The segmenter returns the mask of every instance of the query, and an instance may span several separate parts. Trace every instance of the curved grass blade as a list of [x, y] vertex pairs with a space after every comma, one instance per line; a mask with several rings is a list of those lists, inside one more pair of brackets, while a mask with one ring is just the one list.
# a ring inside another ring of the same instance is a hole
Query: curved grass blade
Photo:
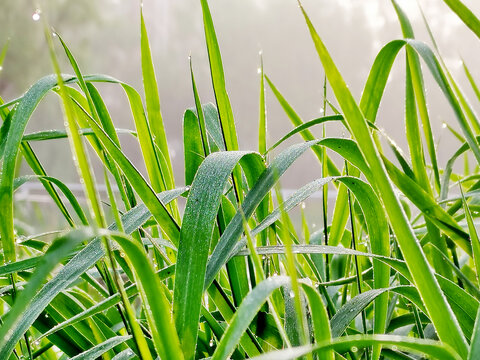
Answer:
[[357, 349], [374, 345], [380, 345], [387, 348], [408, 352], [422, 356], [426, 355], [434, 359], [441, 360], [458, 360], [463, 359], [453, 348], [446, 344], [438, 341], [419, 339], [405, 336], [387, 335], [354, 335], [334, 339], [330, 342], [326, 342], [309, 346], [298, 347], [285, 350], [273, 351], [254, 358], [251, 360], [266, 360], [270, 359], [283, 360], [292, 360], [308, 354], [322, 350], [331, 349], [336, 351], [342, 353]]
[[[407, 46], [407, 67], [406, 110], [407, 137], [411, 152], [412, 162], [417, 179], [427, 192], [431, 193], [430, 186], [426, 172], [426, 168], [424, 163], [423, 150], [421, 147], [421, 141], [419, 141], [419, 132], [416, 111], [417, 105], [419, 111], [427, 147], [430, 157], [437, 187], [440, 188], [440, 180], [436, 152], [425, 95], [425, 88], [418, 54], [411, 48]], [[404, 38], [411, 39], [415, 38], [412, 26], [407, 16], [395, 0], [391, 0], [395, 9], [401, 26]]]
[[16, 260], [13, 224], [13, 181], [15, 170], [15, 164], [21, 141], [22, 136], [28, 120], [43, 96], [58, 83], [54, 74], [41, 79], [30, 88], [27, 93], [20, 102], [12, 118], [12, 125], [9, 130], [5, 144], [4, 159], [1, 173], [3, 174], [0, 180], [0, 211], [2, 215], [0, 222], [0, 233], [3, 246], [5, 261], [12, 262]]
[[[266, 153], [270, 152], [277, 147], [282, 143], [294, 135], [303, 131], [315, 125], [319, 124], [323, 124], [329, 121], [340, 121], [344, 124], [344, 120], [342, 115], [331, 115], [311, 120], [295, 127], [294, 129], [289, 132], [280, 139], [266, 151]], [[313, 140], [313, 138], [309, 140]]]
[[15, 179], [13, 187], [15, 192], [21, 185], [27, 182], [35, 180], [45, 180], [57, 186], [65, 196], [76, 213], [83, 225], [88, 226], [88, 221], [84, 212], [77, 200], [75, 196], [67, 186], [61, 181], [53, 177], [47, 176], [31, 175], [27, 175]]
[[339, 103], [351, 132], [360, 145], [360, 149], [375, 177], [374, 186], [384, 204], [388, 204], [386, 210], [395, 235], [404, 255], [408, 266], [440, 338], [454, 348], [463, 357], [468, 353], [466, 341], [455, 317], [449, 305], [443, 296], [440, 288], [430, 268], [423, 252], [406, 217], [402, 207], [387, 176], [386, 170], [373, 140], [366, 121], [326, 48], [313, 26], [303, 8], [301, 8], [303, 14], [319, 56], [322, 62], [331, 86]]

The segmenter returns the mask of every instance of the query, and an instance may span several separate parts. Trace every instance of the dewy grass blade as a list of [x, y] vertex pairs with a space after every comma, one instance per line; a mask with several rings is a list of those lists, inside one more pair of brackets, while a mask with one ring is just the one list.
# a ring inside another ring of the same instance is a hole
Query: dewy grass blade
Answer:
[[404, 255], [417, 287], [428, 310], [429, 314], [441, 340], [450, 345], [463, 357], [468, 353], [466, 341], [455, 317], [430, 269], [424, 254], [416, 238], [399, 201], [394, 192], [365, 119], [326, 48], [313, 26], [303, 8], [301, 9], [317, 51], [324, 67], [331, 86], [339, 103], [351, 132], [360, 145], [360, 149], [364, 156], [375, 177], [375, 188], [383, 203], [387, 205], [386, 210], [395, 235]]
[[209, 155], [201, 165], [194, 179], [187, 201], [181, 229], [175, 278], [174, 301], [174, 313], [176, 328], [182, 343], [182, 348], [186, 359], [193, 358], [195, 349], [200, 313], [201, 300], [203, 292], [206, 267], [212, 234], [222, 194], [230, 175], [239, 161], [245, 157], [257, 158], [257, 162], [264, 163], [257, 153], [239, 152], [217, 152]]
[[207, 267], [205, 282], [205, 287], [209, 286], [223, 265], [227, 262], [243, 231], [243, 215], [248, 220], [254, 211], [274, 185], [278, 179], [292, 164], [301, 155], [311, 147], [318, 143], [318, 140], [294, 145], [281, 152], [270, 164], [265, 170], [255, 184], [248, 193], [242, 206], [242, 210], [237, 212], [232, 220], [228, 225], [221, 237], [210, 258]]
[[43, 96], [52, 88], [57, 85], [57, 80], [55, 76], [51, 75], [41, 79], [30, 88], [19, 104], [12, 118], [12, 125], [10, 129], [6, 140], [0, 182], [0, 211], [2, 214], [0, 221], [0, 233], [3, 246], [5, 262], [12, 262], [16, 260], [13, 224], [13, 182], [15, 170], [15, 165], [23, 133], [26, 127], [28, 120]]
[[[131, 333], [137, 350], [142, 360], [153, 360], [145, 338], [135, 316], [134, 310], [126, 292], [123, 281], [117, 272], [115, 260], [109, 238], [104, 238], [104, 242], [107, 258], [109, 260], [112, 271], [112, 276], [116, 286], [116, 288], [120, 294], [126, 319], [124, 322], [126, 327], [129, 326], [129, 333]], [[120, 232], [124, 232], [123, 224], [121, 220], [114, 195], [111, 187], [106, 168], [104, 168], [104, 178], [111, 207], [117, 228]]]
[[162, 178], [163, 176], [166, 188], [164, 189], [157, 189], [157, 191], [173, 189], [175, 185], [174, 182], [173, 171], [169, 153], [167, 140], [160, 108], [160, 102], [155, 72], [150, 47], [142, 10], [140, 11], [141, 27], [141, 49], [142, 71], [143, 80], [148, 118], [148, 122], [152, 135], [154, 143], [157, 145], [166, 161], [159, 164]]
[[[286, 314], [289, 310], [287, 306], [287, 301], [292, 299], [285, 299], [285, 318], [286, 323], [289, 315], [295, 319], [294, 324], [298, 333], [298, 339], [301, 344], [308, 344], [308, 330], [306, 326], [306, 316], [302, 302], [298, 278], [297, 273], [295, 257], [292, 251], [292, 240], [289, 231], [285, 225], [279, 232], [280, 238], [285, 247], [286, 264], [284, 265], [291, 282], [291, 289], [287, 293], [290, 298], [293, 298], [293, 305], [292, 314]], [[283, 200], [281, 196], [280, 186], [278, 182], [275, 187], [275, 193], [277, 198], [280, 203], [279, 208], [281, 215], [282, 222], [284, 225], [288, 223], [287, 213], [283, 208]], [[307, 359], [312, 359], [311, 356], [307, 356]]]
[[111, 338], [102, 343], [97, 345], [89, 350], [71, 358], [73, 360], [88, 360], [97, 358], [101, 356], [114, 347], [121, 344], [130, 339], [130, 336], [118, 336]]
[[[305, 283], [300, 284], [308, 300], [312, 317], [313, 326], [315, 343], [320, 343], [324, 341], [331, 341], [331, 333], [330, 324], [326, 308], [318, 291]], [[326, 350], [325, 352], [318, 352], [322, 359], [331, 360], [335, 358], [334, 352]]]
[[[418, 54], [414, 50], [409, 47], [406, 48], [407, 56], [407, 76], [410, 81], [408, 85], [413, 87], [415, 97], [423, 127], [425, 139], [435, 177], [435, 183], [438, 190], [440, 187], [440, 179], [437, 161], [436, 149], [435, 146], [430, 122], [430, 118], [425, 97], [425, 88]], [[409, 20], [404, 12], [398, 5], [395, 0], [391, 0], [394, 6], [402, 28], [403, 36], [406, 38], [413, 39], [415, 38], [412, 27]], [[430, 192], [430, 185], [427, 179], [425, 166], [422, 166], [424, 170], [420, 173], [416, 174], [419, 178], [418, 180], [427, 191]]]
[[[356, 198], [361, 208], [365, 218], [372, 252], [379, 255], [388, 256], [390, 252], [389, 230], [388, 225], [383, 208], [374, 191], [368, 184], [357, 178], [347, 177], [343, 177], [336, 179], [348, 187]], [[374, 309], [374, 333], [379, 334], [385, 333], [388, 303], [388, 297], [385, 293], [375, 300]], [[387, 265], [375, 259], [373, 260], [374, 280], [374, 289], [386, 288], [389, 285], [390, 271]], [[378, 358], [379, 353], [379, 349], [374, 349], [374, 358]]]
[[[441, 187], [435, 147], [433, 140], [433, 134], [431, 128], [429, 115], [425, 98], [425, 89], [423, 85], [423, 79], [418, 55], [411, 48], [407, 47], [406, 76], [406, 82], [405, 119], [407, 136], [413, 169], [416, 180], [423, 189], [432, 196], [433, 192], [428, 178], [423, 149], [417, 117], [417, 103], [423, 126], [424, 134], [434, 173], [435, 183], [437, 190], [440, 191]], [[396, 1], [392, 0], [394, 6], [401, 25], [403, 34], [405, 38], [414, 38], [413, 30], [410, 22], [408, 18]], [[427, 219], [426, 224], [429, 237], [441, 251], [447, 255], [447, 247], [446, 243], [440, 235], [440, 230]], [[445, 264], [437, 254], [433, 254], [434, 267], [442, 274], [449, 277], [452, 276], [451, 272]]]
[[391, 335], [354, 335], [334, 339], [330, 342], [326, 342], [318, 344], [271, 352], [254, 358], [251, 360], [267, 360], [271, 359], [282, 360], [292, 360], [308, 354], [323, 350], [331, 349], [341, 353], [348, 352], [353, 348], [357, 350], [364, 347], [375, 345], [380, 345], [384, 347], [418, 355], [421, 356], [426, 355], [434, 359], [443, 360], [461, 360], [462, 358], [449, 346], [441, 342], [430, 340], [417, 339], [405, 336]]
[[233, 113], [228, 95], [226, 89], [224, 73], [220, 51], [210, 11], [207, 0], [200, 0], [202, 8], [206, 43], [209, 58], [212, 81], [222, 129], [225, 136], [225, 141], [226, 151], [238, 150], [238, 144], [234, 121]]
[[141, 245], [132, 238], [125, 236], [112, 236], [123, 249], [135, 272], [135, 276], [139, 292], [142, 298], [143, 306], [158, 356], [162, 359], [183, 359], [182, 351], [173, 320], [171, 317], [171, 312], [170, 303], [166, 297], [161, 282], [155, 274], [154, 270]]

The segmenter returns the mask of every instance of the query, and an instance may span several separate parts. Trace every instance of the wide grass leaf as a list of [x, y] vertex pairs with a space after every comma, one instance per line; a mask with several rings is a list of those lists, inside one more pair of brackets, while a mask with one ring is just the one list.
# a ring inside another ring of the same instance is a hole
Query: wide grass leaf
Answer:
[[228, 179], [238, 162], [243, 159], [243, 163], [254, 162], [264, 164], [261, 156], [255, 153], [241, 152], [217, 152], [209, 155], [201, 165], [193, 181], [185, 209], [180, 236], [175, 277], [174, 302], [174, 315], [176, 327], [180, 338], [185, 357], [189, 360], [194, 355], [202, 296], [203, 292], [206, 267], [214, 225], [220, 204], [220, 200]]

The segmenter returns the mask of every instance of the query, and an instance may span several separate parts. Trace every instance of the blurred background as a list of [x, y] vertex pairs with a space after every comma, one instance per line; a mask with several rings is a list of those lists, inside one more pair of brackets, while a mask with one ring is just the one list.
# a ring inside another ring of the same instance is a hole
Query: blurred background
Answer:
[[[234, 111], [241, 150], [257, 150], [260, 50], [263, 54], [265, 72], [305, 121], [321, 116], [324, 74], [296, 0], [209, 0], [210, 6], [223, 58], [227, 86]], [[204, 37], [200, 2], [196, 0], [144, 0], [143, 9], [156, 69], [163, 115], [178, 186], [183, 185], [182, 119], [185, 109], [194, 106], [187, 58], [191, 55], [202, 102], [214, 101]], [[121, 0], [46, 0], [40, 3], [42, 14], [67, 43], [77, 59], [84, 74], [93, 73], [107, 74], [130, 84], [141, 92], [139, 1]], [[355, 96], [359, 99], [370, 68], [377, 53], [387, 42], [401, 37], [401, 30], [391, 1], [365, 0], [303, 0], [304, 7], [326, 44]], [[31, 0], [3, 0], [0, 15], [0, 46], [11, 40], [0, 76], [0, 96], [6, 101], [19, 96], [39, 78], [52, 72], [41, 21], [33, 21], [37, 6]], [[422, 7], [447, 65], [468, 96], [475, 110], [480, 108], [463, 72], [461, 58], [468, 65], [474, 77], [480, 81], [479, 46], [474, 36], [441, 0], [409, 0], [398, 0], [412, 21], [417, 39], [431, 44], [418, 5]], [[407, 152], [404, 125], [404, 57], [402, 52], [395, 64], [377, 120], [379, 125]], [[426, 70], [426, 86], [432, 124], [442, 168], [459, 144], [442, 125], [444, 121], [458, 130], [452, 111]], [[56, 140], [43, 143], [31, 143], [49, 174], [74, 185], [78, 181], [66, 140]], [[134, 129], [128, 102], [122, 90], [117, 85], [105, 84], [98, 87], [106, 101], [116, 127]], [[27, 132], [64, 127], [58, 99], [53, 95], [48, 95], [38, 108], [28, 126]], [[299, 187], [320, 175], [320, 168], [313, 164], [311, 153], [303, 156], [282, 180], [282, 186], [286, 189]], [[293, 127], [267, 87], [268, 131], [271, 145]], [[140, 170], [145, 171], [135, 140], [125, 134], [121, 139], [129, 156]], [[58, 47], [63, 73], [73, 73], [65, 59], [62, 50]], [[480, 14], [480, 2], [476, 0], [463, 0], [476, 14]], [[342, 136], [338, 127], [326, 129], [329, 136]], [[22, 196], [36, 196], [32, 191]], [[299, 136], [290, 143], [302, 141]], [[335, 103], [330, 92], [329, 99]]]

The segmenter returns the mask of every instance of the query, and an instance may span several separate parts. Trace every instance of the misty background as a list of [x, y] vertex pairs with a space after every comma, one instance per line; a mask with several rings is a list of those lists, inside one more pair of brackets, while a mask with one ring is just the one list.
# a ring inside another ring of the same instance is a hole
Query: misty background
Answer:
[[[259, 51], [263, 53], [265, 72], [305, 122], [322, 115], [324, 73], [296, 0], [209, 0], [223, 60], [227, 87], [232, 103], [241, 150], [257, 150], [259, 103]], [[214, 102], [205, 43], [200, 2], [196, 0], [144, 0], [143, 9], [155, 66], [164, 121], [178, 187], [183, 185], [182, 117], [185, 110], [194, 105], [188, 59], [191, 54], [197, 84], [202, 102]], [[42, 13], [67, 43], [77, 60], [84, 74], [104, 73], [130, 84], [143, 93], [140, 60], [140, 5], [138, 1], [114, 0], [49, 0], [40, 2]], [[391, 1], [367, 0], [304, 0], [303, 4], [318, 32], [324, 41], [355, 97], [359, 99], [371, 65], [380, 49], [391, 40], [401, 38], [401, 30]], [[0, 47], [10, 38], [9, 49], [0, 74], [0, 96], [6, 101], [19, 96], [38, 79], [52, 71], [41, 22], [31, 19], [37, 8], [32, 0], [3, 0], [0, 15]], [[474, 109], [480, 112], [479, 104], [463, 73], [461, 58], [468, 65], [475, 79], [480, 79], [479, 41], [441, 0], [418, 0], [436, 39], [446, 64], [467, 95]], [[404, 125], [404, 50], [395, 63], [376, 122], [408, 154]], [[438, 148], [439, 166], [443, 166], [460, 144], [442, 125], [444, 121], [458, 130], [455, 118], [442, 94], [424, 66], [427, 94], [433, 131]], [[70, 184], [78, 182], [66, 139], [31, 144], [49, 174]], [[126, 96], [118, 85], [99, 83], [98, 87], [104, 97], [116, 127], [135, 129]], [[61, 109], [55, 95], [49, 94], [36, 111], [27, 128], [27, 132], [64, 127]], [[320, 167], [311, 154], [305, 154], [282, 179], [283, 189], [297, 188], [320, 175]], [[267, 85], [267, 117], [270, 146], [293, 127]], [[417, 39], [431, 44], [416, 0], [398, 0], [412, 21]], [[137, 141], [126, 134], [121, 136], [123, 147], [136, 166], [145, 174]], [[61, 59], [63, 73], [73, 73], [58, 43], [57, 53]], [[463, 1], [476, 15], [480, 14], [480, 2], [473, 0]], [[342, 130], [337, 126], [327, 128], [327, 136], [342, 136]], [[103, 184], [102, 173], [97, 170], [97, 180]], [[299, 135], [287, 144], [303, 141]], [[328, 89], [328, 99], [335, 103], [333, 95]], [[314, 134], [320, 135], [322, 130], [313, 128]], [[23, 196], [35, 196], [31, 191]]]

